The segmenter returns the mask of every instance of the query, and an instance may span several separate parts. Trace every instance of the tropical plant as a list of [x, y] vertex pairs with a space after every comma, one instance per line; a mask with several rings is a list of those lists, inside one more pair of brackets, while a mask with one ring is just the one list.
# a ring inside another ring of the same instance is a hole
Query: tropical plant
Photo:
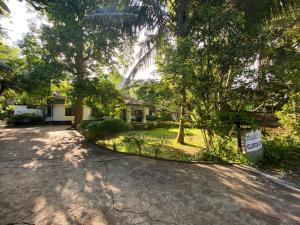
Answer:
[[[42, 43], [45, 43], [44, 48], [49, 55], [49, 59], [53, 63], [53, 67], [61, 70], [62, 80], [68, 80], [72, 87], [72, 97], [75, 107], [75, 113], [74, 126], [76, 126], [82, 121], [83, 111], [83, 104], [88, 97], [94, 98], [90, 94], [91, 87], [95, 90], [100, 87], [99, 85], [95, 88], [93, 82], [98, 84], [97, 79], [103, 83], [104, 71], [109, 71], [111, 66], [115, 64], [114, 56], [119, 52], [115, 50], [119, 47], [123, 49], [124, 45], [123, 32], [127, 29], [100, 26], [94, 27], [82, 22], [86, 16], [98, 7], [114, 2], [101, 0], [89, 1], [60, 0], [62, 1], [53, 1], [43, 9], [48, 19], [48, 23], [41, 27], [43, 35], [41, 37]], [[105, 93], [105, 88], [102, 92]]]
[[[156, 48], [159, 48], [160, 44], [164, 43], [166, 39], [161, 37], [166, 37], [169, 42], [175, 44], [179, 53], [187, 50], [182, 50], [183, 46], [182, 43], [190, 34], [194, 32], [194, 25], [203, 22], [194, 19], [193, 15], [194, 9], [198, 9], [201, 4], [208, 4], [206, 5], [228, 8], [235, 8], [246, 14], [246, 23], [248, 28], [256, 27], [267, 19], [272, 15], [275, 15], [287, 10], [293, 5], [294, 0], [280, 0], [272, 1], [268, 0], [260, 1], [233, 1], [227, 1], [223, 0], [217, 1], [203, 1], [199, 6], [199, 1], [175, 0], [158, 0], [160, 1], [146, 0], [134, 1], [128, 0], [121, 10], [116, 7], [111, 7], [101, 8], [95, 11], [85, 19], [88, 21], [96, 24], [109, 25], [113, 24], [117, 26], [131, 25], [135, 30], [136, 28], [154, 31], [154, 35], [149, 35], [145, 42], [141, 46], [141, 50], [139, 55], [139, 59], [129, 74], [127, 84], [135, 75], [139, 69], [145, 64]], [[178, 82], [180, 86], [178, 90], [181, 98], [180, 103], [181, 112], [179, 130], [177, 138], [177, 142], [184, 143], [184, 129], [187, 94], [187, 83], [184, 81], [188, 81], [186, 70], [178, 70], [176, 73], [179, 78]], [[184, 63], [187, 55], [182, 54], [182, 62]]]

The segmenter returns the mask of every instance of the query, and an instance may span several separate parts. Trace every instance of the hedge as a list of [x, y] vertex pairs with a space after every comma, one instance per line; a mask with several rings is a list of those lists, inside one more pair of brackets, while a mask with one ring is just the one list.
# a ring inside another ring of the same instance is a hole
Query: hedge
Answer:
[[8, 119], [7, 123], [10, 125], [40, 125], [45, 123], [45, 119], [42, 117], [32, 113], [27, 113], [25, 114], [21, 114], [13, 115]]
[[173, 121], [149, 121], [145, 123], [139, 123], [133, 122], [131, 123], [132, 129], [133, 130], [148, 130], [158, 128], [174, 128], [178, 127], [178, 123], [177, 123]]
[[91, 139], [95, 140], [104, 139], [114, 135], [115, 134], [126, 131], [130, 130], [131, 126], [122, 120], [118, 119], [106, 119], [108, 120], [98, 121], [84, 121], [80, 124], [78, 128], [84, 133], [84, 135]]

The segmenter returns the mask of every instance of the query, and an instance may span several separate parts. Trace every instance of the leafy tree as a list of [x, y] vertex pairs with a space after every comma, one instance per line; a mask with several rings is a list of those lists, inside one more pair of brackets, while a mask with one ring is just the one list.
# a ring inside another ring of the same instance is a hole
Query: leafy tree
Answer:
[[90, 13], [98, 7], [102, 5], [112, 3], [112, 1], [107, 1], [97, 0], [93, 1], [65, 0], [51, 2], [45, 9], [49, 24], [42, 27], [43, 35], [42, 39], [45, 44], [45, 48], [49, 54], [51, 60], [57, 67], [61, 69], [62, 73], [69, 78], [70, 82], [73, 86], [73, 91], [75, 103], [75, 115], [74, 126], [78, 125], [82, 119], [84, 99], [89, 96], [90, 81], [92, 78], [104, 74], [99, 71], [113, 64], [112, 56], [116, 53], [115, 49], [122, 44], [121, 34], [123, 34], [124, 29], [119, 28], [99, 26], [95, 27], [83, 23], [84, 18]]
[[39, 40], [38, 34], [35, 35], [31, 33], [29, 33], [24, 36], [23, 40], [19, 42], [19, 47], [21, 51], [22, 58], [21, 59], [22, 63], [13, 71], [15, 75], [13, 80], [13, 84], [12, 88], [21, 93], [27, 99], [24, 103], [29, 100], [34, 102], [35, 101], [41, 103], [46, 103], [47, 98], [51, 95], [51, 87], [52, 83], [59, 80], [61, 76], [61, 70], [51, 61], [48, 53], [44, 47]]
[[[148, 40], [144, 44], [144, 48], [142, 48], [139, 61], [136, 64], [129, 76], [129, 79], [132, 79], [139, 69], [151, 55], [155, 48], [151, 43], [156, 42], [156, 49], [166, 40], [161, 38], [163, 34], [172, 39], [171, 42], [175, 43], [178, 52], [181, 53], [181, 58], [183, 62], [187, 61], [186, 54], [182, 53], [187, 51], [185, 43], [186, 39], [194, 30], [194, 24], [199, 22], [193, 19], [193, 10], [199, 7], [199, 1], [176, 0], [162, 0], [156, 1], [143, 0], [139, 1], [125, 1], [128, 5], [122, 12], [115, 7], [101, 8], [93, 12], [86, 20], [100, 24], [114, 24], [118, 25], [129, 24], [135, 27], [144, 28], [150, 30], [155, 30], [157, 34], [149, 36]], [[238, 8], [247, 15], [246, 19], [248, 23], [248, 27], [259, 24], [273, 13], [274, 14], [280, 13], [289, 7], [293, 1], [271, 1], [267, 0], [261, 1], [255, 1], [255, 5], [246, 0], [240, 1], [209, 1], [202, 1], [200, 4], [207, 4], [213, 6], [221, 6], [225, 8]], [[180, 100], [181, 114], [179, 130], [177, 138], [177, 142], [184, 143], [184, 132], [185, 112], [187, 93], [186, 87], [187, 75], [186, 70], [178, 68], [175, 74], [180, 78], [179, 83], [181, 87], [176, 89], [180, 94]], [[252, 15], [255, 15], [255, 20], [253, 20]]]
[[177, 110], [177, 108], [175, 102], [174, 92], [170, 89], [164, 80], [159, 81], [153, 80], [149, 80], [145, 82], [141, 81], [134, 81], [128, 88], [127, 86], [125, 90], [129, 92], [130, 93], [129, 95], [134, 97], [154, 106], [155, 106], [157, 112], [172, 112]]
[[19, 52], [20, 51], [16, 48], [11, 47], [1, 42], [0, 43], [0, 76], [1, 80], [0, 95], [1, 96], [3, 92], [11, 86], [11, 81], [14, 75], [13, 70], [14, 67], [16, 67], [18, 59], [17, 61], [17, 59]]

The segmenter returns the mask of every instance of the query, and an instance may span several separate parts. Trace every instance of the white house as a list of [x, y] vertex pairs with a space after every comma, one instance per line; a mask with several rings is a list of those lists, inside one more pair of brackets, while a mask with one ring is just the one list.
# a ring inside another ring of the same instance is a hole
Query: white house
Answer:
[[[57, 93], [55, 92], [50, 100], [47, 105], [42, 106], [36, 105], [15, 105], [14, 112], [14, 114], [18, 114], [33, 113], [37, 115], [41, 116], [45, 118], [47, 122], [70, 122], [74, 120], [74, 109], [71, 107], [65, 104], [65, 98], [61, 96]], [[91, 112], [92, 114], [92, 109], [84, 104], [83, 111], [83, 120], [90, 120], [92, 119]]]
[[44, 116], [44, 106], [34, 105], [15, 105], [14, 108], [14, 113], [15, 115], [22, 114], [30, 113], [35, 114], [42, 117]]
[[133, 121], [140, 122], [146, 122], [150, 116], [155, 116], [155, 109], [151, 105], [144, 102], [143, 101], [134, 99], [130, 97], [126, 96], [125, 99], [125, 105], [122, 111], [121, 118], [122, 119], [129, 122]]

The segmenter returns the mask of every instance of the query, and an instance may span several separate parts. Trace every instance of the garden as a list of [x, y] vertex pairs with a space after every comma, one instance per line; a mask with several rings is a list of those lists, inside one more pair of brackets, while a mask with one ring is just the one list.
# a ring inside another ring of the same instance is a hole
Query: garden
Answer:
[[176, 139], [178, 131], [177, 124], [171, 121], [165, 122], [148, 122], [145, 124], [128, 124], [118, 119], [113, 119], [100, 122], [98, 121], [84, 121], [79, 127], [79, 128], [85, 136], [102, 146], [115, 151], [141, 155], [158, 158], [177, 160], [182, 160], [186, 161], [191, 160], [205, 147], [204, 141], [200, 129], [192, 128], [188, 128], [186, 131], [186, 139], [184, 145], [177, 143]]
[[[172, 1], [114, 1], [116, 5], [111, 5], [112, 1], [80, 1], [66, 0], [56, 1], [41, 1], [27, 0], [37, 13], [44, 16], [43, 25], [31, 24], [29, 29], [13, 47], [5, 42], [5, 32], [0, 28], [0, 116], [13, 125], [22, 125], [44, 124], [47, 120], [34, 114], [12, 115], [11, 107], [16, 105], [41, 106], [48, 109], [43, 113], [55, 118], [51, 105], [53, 94], [59, 92], [59, 103], [64, 104], [58, 114], [72, 122], [72, 128], [78, 129], [90, 140], [111, 150], [159, 158], [188, 161], [200, 160], [223, 162], [238, 162], [250, 164], [243, 145], [242, 133], [248, 130], [262, 130], [262, 139], [265, 152], [262, 160], [255, 165], [288, 171], [299, 163], [300, 105], [299, 80], [299, 31], [300, 5], [294, 1], [265, 1], [261, 4], [256, 4], [251, 1], [244, 1], [240, 5], [233, 1], [213, 1], [205, 2], [176, 0]], [[255, 114], [277, 117], [276, 128], [265, 129], [264, 121], [255, 121]], [[0, 0], [0, 15], [6, 18], [10, 13], [6, 6], [6, 1]], [[85, 121], [88, 106], [92, 111], [93, 121]], [[128, 98], [136, 99], [131, 106], [125, 104]], [[155, 70], [146, 74], [145, 68], [153, 66]], [[275, 130], [280, 127], [286, 132], [280, 133]], [[136, 123], [134, 118], [147, 123]], [[126, 122], [115, 118], [123, 118]], [[145, 72], [144, 77], [138, 77]]]

